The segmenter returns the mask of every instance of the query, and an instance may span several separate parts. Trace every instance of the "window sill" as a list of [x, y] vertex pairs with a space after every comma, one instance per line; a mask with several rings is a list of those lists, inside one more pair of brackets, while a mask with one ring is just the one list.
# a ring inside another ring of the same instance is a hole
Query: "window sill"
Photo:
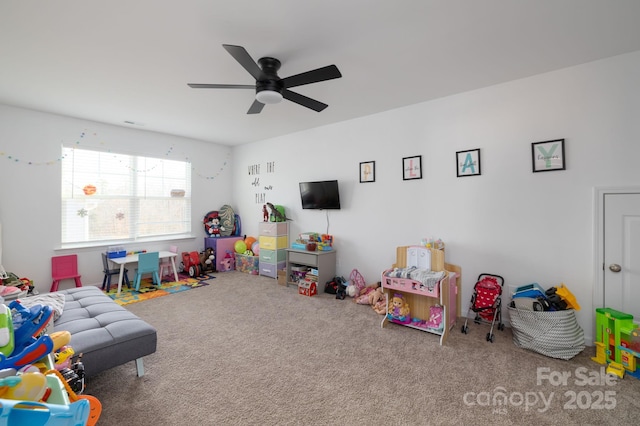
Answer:
[[121, 246], [135, 248], [131, 246], [137, 246], [148, 243], [167, 242], [171, 242], [183, 240], [193, 240], [201, 237], [189, 234], [191, 235], [167, 236], [134, 240], [111, 241], [107, 242], [96, 241], [83, 243], [63, 244], [58, 247], [54, 248], [54, 251], [76, 250], [81, 249], [86, 249], [107, 248], [113, 246]]

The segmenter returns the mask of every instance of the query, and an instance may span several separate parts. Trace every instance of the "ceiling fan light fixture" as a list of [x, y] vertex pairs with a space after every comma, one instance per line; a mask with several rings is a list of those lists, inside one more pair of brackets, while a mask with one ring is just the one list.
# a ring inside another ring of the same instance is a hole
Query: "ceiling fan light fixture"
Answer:
[[283, 98], [282, 94], [280, 92], [271, 90], [262, 90], [256, 94], [256, 100], [264, 104], [275, 104], [281, 102]]

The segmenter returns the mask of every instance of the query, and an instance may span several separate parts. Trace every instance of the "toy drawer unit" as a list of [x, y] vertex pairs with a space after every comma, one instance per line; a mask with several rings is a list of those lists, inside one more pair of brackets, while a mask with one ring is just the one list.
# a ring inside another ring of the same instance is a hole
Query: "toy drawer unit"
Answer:
[[259, 243], [260, 249], [274, 250], [287, 248], [288, 244], [288, 238], [285, 234], [285, 236], [259, 236]]
[[277, 236], [288, 235], [288, 223], [284, 222], [259, 222], [259, 235], [264, 236]]
[[286, 251], [282, 250], [272, 250], [261, 248], [259, 254], [260, 262], [273, 263], [282, 262], [286, 262]]
[[439, 297], [439, 283], [446, 275], [445, 271], [436, 272], [431, 270], [431, 251], [424, 247], [420, 246], [408, 247], [406, 253], [406, 267], [385, 270], [382, 274], [381, 281], [384, 288], [392, 289], [400, 291], [409, 292], [431, 297]]
[[278, 270], [282, 270], [286, 269], [286, 262], [270, 263], [266, 263], [260, 260], [259, 265], [259, 271], [260, 275], [267, 276], [273, 278], [277, 277]]

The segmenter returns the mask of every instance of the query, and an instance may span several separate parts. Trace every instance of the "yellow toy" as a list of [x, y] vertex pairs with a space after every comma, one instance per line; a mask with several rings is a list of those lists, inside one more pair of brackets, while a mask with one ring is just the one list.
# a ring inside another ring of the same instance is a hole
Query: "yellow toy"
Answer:
[[2, 397], [8, 399], [34, 401], [40, 401], [43, 397], [47, 389], [47, 383], [45, 375], [39, 372], [31, 372], [29, 373], [22, 373], [17, 376], [21, 380], [14, 386], [9, 386]]
[[624, 378], [625, 373], [625, 369], [624, 368], [620, 363], [614, 362], [610, 362], [607, 367], [606, 369], [606, 373], [610, 375], [614, 375], [620, 378], [620, 379]]
[[53, 352], [57, 351], [64, 346], [68, 345], [70, 341], [71, 337], [71, 333], [67, 331], [58, 331], [49, 334], [49, 335], [53, 342]]

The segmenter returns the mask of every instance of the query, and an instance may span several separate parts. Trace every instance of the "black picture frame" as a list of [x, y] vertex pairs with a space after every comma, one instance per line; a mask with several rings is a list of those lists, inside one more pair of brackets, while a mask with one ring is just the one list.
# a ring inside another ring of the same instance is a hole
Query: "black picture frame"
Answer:
[[566, 169], [565, 152], [565, 139], [554, 139], [556, 140], [551, 140], [532, 143], [532, 169], [533, 173], [542, 172], [564, 170]]
[[422, 179], [422, 174], [421, 155], [416, 155], [418, 156], [404, 157], [402, 160], [403, 180], [407, 180]]
[[481, 175], [481, 171], [480, 148], [475, 149], [460, 151], [456, 152], [456, 165], [457, 177], [477, 176]]
[[364, 162], [360, 162], [359, 172], [360, 174], [360, 183], [364, 183], [375, 182], [375, 161], [368, 161]]

